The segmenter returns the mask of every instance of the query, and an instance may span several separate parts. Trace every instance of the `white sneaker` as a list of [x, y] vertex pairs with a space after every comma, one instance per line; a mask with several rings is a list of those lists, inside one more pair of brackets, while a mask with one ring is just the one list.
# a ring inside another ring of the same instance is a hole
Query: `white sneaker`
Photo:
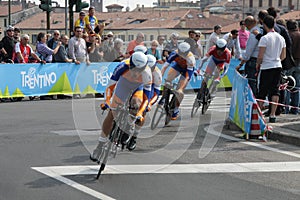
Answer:
[[94, 162], [98, 162], [100, 161], [100, 157], [103, 151], [103, 146], [104, 146], [106, 142], [99, 141], [97, 146], [93, 152], [90, 156], [90, 159]]

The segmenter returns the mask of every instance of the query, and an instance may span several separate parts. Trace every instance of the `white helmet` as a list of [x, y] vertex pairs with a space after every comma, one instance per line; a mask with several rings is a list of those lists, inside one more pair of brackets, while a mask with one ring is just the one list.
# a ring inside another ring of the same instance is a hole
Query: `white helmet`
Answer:
[[150, 55], [147, 55], [148, 61], [148, 66], [151, 68], [155, 66], [156, 64], [156, 58], [152, 55], [148, 54]]
[[218, 39], [216, 43], [216, 45], [217, 49], [224, 50], [225, 50], [227, 43], [225, 39], [221, 38], [222, 39]]
[[186, 54], [188, 53], [190, 49], [190, 45], [186, 42], [183, 42], [179, 44], [178, 47], [179, 53]]
[[130, 69], [135, 68], [141, 69], [145, 67], [146, 67], [148, 60], [147, 56], [144, 53], [140, 52], [134, 52], [130, 58]]
[[143, 45], [138, 45], [134, 48], [134, 52], [141, 52], [145, 54], [147, 53], [147, 47], [146, 47]]

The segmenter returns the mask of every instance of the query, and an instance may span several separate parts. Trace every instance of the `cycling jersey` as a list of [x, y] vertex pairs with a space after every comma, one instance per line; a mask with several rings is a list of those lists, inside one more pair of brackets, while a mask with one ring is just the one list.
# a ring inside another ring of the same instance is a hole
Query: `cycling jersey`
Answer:
[[194, 69], [194, 67], [196, 63], [194, 55], [190, 52], [186, 55], [188, 56], [183, 57], [178, 54], [178, 50], [176, 50], [171, 53], [166, 62], [166, 64], [170, 64], [172, 68], [179, 72], [186, 78], [190, 79], [193, 73]]
[[98, 21], [96, 17], [95, 16], [91, 16], [87, 15], [86, 17], [85, 15], [84, 21], [86, 26], [85, 29], [86, 27], [86, 32], [90, 32], [89, 31], [87, 27], [89, 24], [91, 27], [93, 31], [98, 24]]
[[[127, 59], [119, 64], [115, 69], [112, 76], [111, 75], [110, 81], [105, 93], [106, 97], [106, 102], [109, 106], [111, 101], [111, 107], [115, 109], [118, 105], [124, 103], [132, 95], [133, 91], [140, 90], [144, 90], [143, 95], [145, 95], [147, 99], [150, 99], [150, 96], [152, 80], [151, 69], [147, 66], [144, 71], [138, 72], [134, 72], [134, 70], [129, 70], [130, 60], [131, 59]], [[113, 91], [115, 93], [112, 95]]]
[[206, 73], [211, 74], [214, 72], [215, 68], [215, 66], [218, 66], [218, 68], [220, 71], [223, 70], [224, 66], [225, 63], [229, 64], [231, 59], [231, 54], [230, 50], [226, 48], [222, 54], [220, 55], [218, 55], [216, 46], [212, 46], [214, 47], [211, 47], [206, 55], [205, 55], [207, 58], [210, 57], [210, 59], [207, 65], [206, 72]]

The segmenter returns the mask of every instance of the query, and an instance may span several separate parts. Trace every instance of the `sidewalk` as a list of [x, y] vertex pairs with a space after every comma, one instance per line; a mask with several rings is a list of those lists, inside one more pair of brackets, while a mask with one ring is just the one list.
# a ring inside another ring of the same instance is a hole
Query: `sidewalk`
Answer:
[[[280, 141], [281, 142], [290, 144], [300, 146], [300, 115], [284, 114], [279, 115], [281, 116], [276, 116], [276, 123], [268, 123], [268, 125], [272, 127], [272, 131], [268, 133], [268, 140]], [[231, 131], [241, 131], [241, 129], [228, 119], [225, 124], [224, 128]], [[268, 122], [269, 118], [265, 116], [265, 120]]]

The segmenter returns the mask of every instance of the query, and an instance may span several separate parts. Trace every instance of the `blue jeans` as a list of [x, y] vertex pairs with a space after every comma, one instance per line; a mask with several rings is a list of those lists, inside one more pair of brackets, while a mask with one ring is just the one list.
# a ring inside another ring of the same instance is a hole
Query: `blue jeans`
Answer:
[[256, 97], [258, 93], [257, 84], [257, 79], [256, 72], [257, 74], [256, 67], [256, 60], [255, 58], [251, 58], [246, 62], [245, 67], [245, 73], [247, 80], [248, 78], [248, 83], [250, 87], [252, 90], [254, 96]]
[[[296, 82], [296, 90], [291, 92], [287, 91], [286, 92], [286, 99], [285, 103], [286, 105], [290, 105], [294, 107], [299, 107], [299, 90], [298, 92], [300, 85], [300, 66], [296, 66], [298, 67], [294, 67], [286, 71], [286, 75], [291, 75], [295, 78]], [[294, 114], [298, 114], [299, 113], [299, 109], [295, 108], [291, 108], [290, 111], [288, 107], [286, 107], [286, 113], [290, 112]]]

